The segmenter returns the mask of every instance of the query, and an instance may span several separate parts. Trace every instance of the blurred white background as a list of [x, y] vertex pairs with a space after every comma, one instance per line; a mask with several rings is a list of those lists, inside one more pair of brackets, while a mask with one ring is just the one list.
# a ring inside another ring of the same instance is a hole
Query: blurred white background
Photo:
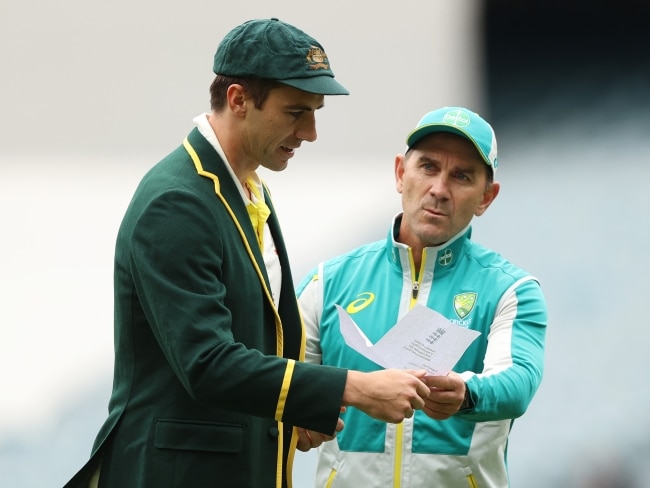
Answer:
[[[212, 57], [219, 41], [232, 27], [251, 18], [276, 16], [301, 28], [323, 43], [338, 80], [351, 91], [350, 97], [329, 97], [318, 117], [319, 140], [301, 148], [284, 173], [261, 173], [270, 185], [293, 261], [294, 279], [299, 280], [316, 262], [369, 240], [382, 239], [399, 205], [392, 174], [394, 155], [403, 150], [405, 137], [423, 113], [442, 105], [464, 105], [482, 113], [495, 127], [499, 141], [501, 194], [489, 211], [475, 223], [474, 239], [495, 249], [540, 278], [549, 304], [547, 364], [543, 385], [527, 414], [514, 424], [509, 453], [513, 488], [582, 487], [621, 488], [644, 487], [650, 450], [650, 390], [643, 379], [650, 366], [647, 350], [650, 326], [641, 305], [650, 291], [648, 245], [649, 180], [650, 174], [648, 60], [632, 53], [634, 44], [609, 52], [575, 41], [595, 26], [592, 18], [582, 17], [582, 33], [565, 39], [531, 28], [536, 12], [524, 15], [507, 1], [408, 0], [380, 7], [374, 2], [312, 4], [291, 0], [220, 5], [210, 2], [63, 0], [59, 2], [0, 0], [0, 221], [3, 229], [0, 259], [0, 487], [61, 487], [87, 459], [94, 437], [105, 417], [112, 376], [112, 258], [116, 231], [134, 188], [146, 170], [183, 140], [195, 115], [208, 109]], [[314, 457], [312, 453], [297, 456], [294, 483], [297, 488], [310, 486]], [[537, 51], [521, 52], [526, 35], [538, 35]], [[580, 64], [588, 56], [599, 64]], [[548, 64], [559, 57], [565, 64]]]

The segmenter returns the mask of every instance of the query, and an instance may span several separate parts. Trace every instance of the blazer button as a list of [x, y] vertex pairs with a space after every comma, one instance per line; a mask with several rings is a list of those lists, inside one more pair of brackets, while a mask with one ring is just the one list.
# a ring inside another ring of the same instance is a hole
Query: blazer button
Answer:
[[269, 430], [269, 436], [274, 437], [278, 437], [279, 435], [279, 431], [277, 427], [271, 427]]

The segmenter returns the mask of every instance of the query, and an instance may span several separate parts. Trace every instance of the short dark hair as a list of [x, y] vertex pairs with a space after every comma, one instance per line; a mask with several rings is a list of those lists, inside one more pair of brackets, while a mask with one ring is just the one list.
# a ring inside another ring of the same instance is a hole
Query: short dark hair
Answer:
[[220, 111], [226, 106], [226, 95], [228, 87], [233, 84], [238, 84], [242, 86], [247, 93], [253, 100], [256, 108], [261, 109], [269, 94], [272, 89], [277, 88], [282, 85], [278, 81], [255, 77], [234, 77], [221, 75], [217, 75], [210, 86], [210, 104], [213, 111]]

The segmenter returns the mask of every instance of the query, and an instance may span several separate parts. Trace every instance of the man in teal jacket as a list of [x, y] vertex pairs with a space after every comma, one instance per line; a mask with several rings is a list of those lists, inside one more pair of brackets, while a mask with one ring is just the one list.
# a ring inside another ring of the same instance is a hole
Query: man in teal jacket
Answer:
[[290, 488], [294, 449], [309, 450], [343, 429], [340, 411], [351, 404], [386, 422], [399, 422], [423, 407], [430, 389], [421, 380], [425, 371], [387, 371], [380, 375], [303, 363], [305, 339], [285, 246], [269, 193], [255, 170], [261, 165], [276, 172], [284, 169], [302, 142], [316, 140], [315, 111], [323, 106], [324, 95], [348, 94], [335, 79], [323, 46], [302, 31], [276, 19], [248, 21], [232, 30], [221, 42], [214, 58], [215, 79], [211, 87], [211, 112], [195, 117], [195, 126], [181, 145], [144, 175], [127, 210], [118, 233], [115, 255], [115, 362], [113, 392], [109, 404], [109, 414], [94, 443], [91, 458], [65, 487], [136, 488]]
[[483, 215], [500, 191], [499, 183], [493, 180], [497, 165], [496, 137], [490, 125], [476, 113], [461, 107], [444, 107], [426, 114], [407, 138], [407, 151], [395, 158], [396, 189], [402, 196], [402, 212], [393, 219], [386, 239], [371, 243], [325, 262], [306, 276], [297, 291], [308, 334], [306, 359], [311, 362], [375, 372], [380, 367], [347, 346], [340, 333], [336, 304], [344, 307], [371, 342], [376, 343], [397, 322], [417, 304], [434, 309], [456, 325], [481, 332], [447, 376], [426, 376], [425, 380], [432, 390], [424, 409], [398, 425], [378, 422], [353, 407], [344, 413], [345, 431], [320, 447], [315, 486], [333, 488], [384, 487], [506, 488], [509, 484], [506, 466], [507, 440], [514, 419], [524, 414], [541, 381], [547, 316], [544, 298], [537, 280], [496, 253], [470, 240], [472, 217]]

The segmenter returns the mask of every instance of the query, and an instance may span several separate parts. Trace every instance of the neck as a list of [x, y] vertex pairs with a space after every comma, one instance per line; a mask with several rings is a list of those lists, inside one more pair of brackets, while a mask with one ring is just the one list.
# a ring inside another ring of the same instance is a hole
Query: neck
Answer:
[[233, 125], [229, 123], [225, 115], [212, 112], [208, 117], [208, 121], [223, 150], [229, 164], [243, 187], [250, 197], [250, 193], [246, 187], [246, 181], [251, 174], [259, 167], [259, 163], [249, 160], [246, 156], [244, 146], [241, 142]]

